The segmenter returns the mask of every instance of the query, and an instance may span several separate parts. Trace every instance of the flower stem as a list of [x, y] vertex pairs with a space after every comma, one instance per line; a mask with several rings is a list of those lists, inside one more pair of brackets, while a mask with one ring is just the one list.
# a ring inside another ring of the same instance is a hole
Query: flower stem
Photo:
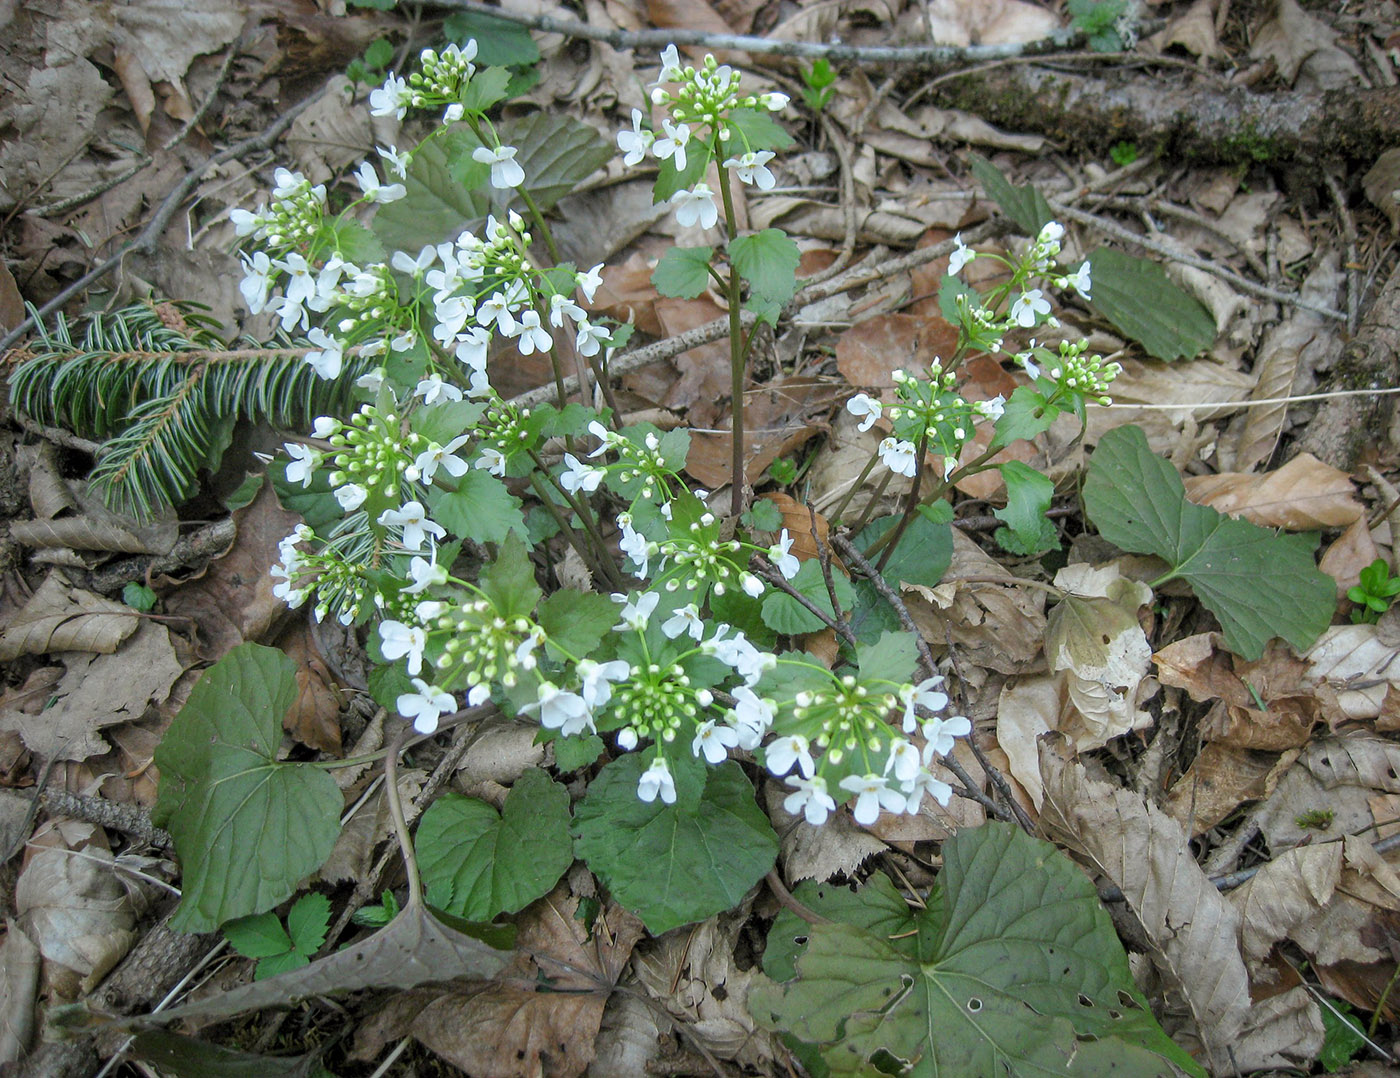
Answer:
[[[743, 337], [741, 310], [741, 280], [731, 261], [727, 285], [731, 371], [732, 446], [731, 479], [732, 484], [731, 515], [738, 516], [744, 511], [745, 462], [744, 399], [746, 357], [747, 351]], [[736, 215], [728, 170], [720, 166], [718, 172], [728, 238], [731, 243], [737, 236]]]

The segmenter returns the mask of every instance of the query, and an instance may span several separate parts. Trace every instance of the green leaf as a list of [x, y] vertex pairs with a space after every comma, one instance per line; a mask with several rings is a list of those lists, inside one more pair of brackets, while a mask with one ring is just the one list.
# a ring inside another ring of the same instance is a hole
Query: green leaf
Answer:
[[324, 944], [329, 922], [330, 902], [327, 896], [314, 892], [303, 895], [292, 907], [287, 916], [287, 925], [293, 946], [298, 952], [310, 957]]
[[504, 912], [515, 912], [548, 892], [573, 862], [569, 828], [569, 794], [564, 787], [552, 781], [544, 771], [532, 768], [521, 775], [507, 796], [501, 814], [486, 802], [453, 794], [444, 795], [425, 812], [414, 841], [424, 884], [429, 887], [451, 887], [451, 899], [441, 907], [448, 913], [473, 921], [489, 921]]
[[606, 597], [596, 593], [586, 593], [571, 589], [561, 589], [548, 597], [539, 607], [538, 621], [548, 635], [549, 641], [565, 654], [576, 659], [589, 655], [617, 621], [617, 606]]
[[[538, 111], [499, 126], [503, 142], [518, 148], [517, 158], [526, 172], [528, 189], [541, 211], [549, 210], [560, 199], [572, 193], [597, 170], [605, 166], [615, 153], [615, 148], [603, 139], [594, 128], [559, 112]], [[512, 194], [512, 200], [518, 200], [518, 195]]]
[[876, 1058], [905, 1064], [898, 1072], [928, 1078], [939, 1075], [1100, 1076], [1171, 1078], [1174, 1064], [1196, 1076], [1205, 1073], [1159, 1029], [1132, 979], [1122, 947], [1088, 877], [1050, 845], [1002, 823], [961, 830], [945, 845], [938, 889], [926, 908], [912, 915], [912, 929], [899, 930], [897, 914], [879, 894], [880, 911], [856, 922], [809, 925], [806, 949], [796, 960], [797, 978], [785, 985], [759, 985], [750, 991], [749, 1009], [762, 1022], [826, 1047], [823, 1054], [835, 1073], [873, 1073]]
[[781, 305], [792, 299], [796, 289], [796, 270], [801, 257], [796, 243], [780, 229], [768, 228], [754, 234], [736, 237], [729, 245], [729, 254], [732, 262], [742, 278], [749, 283], [756, 297]]
[[[809, 910], [833, 921], [860, 928], [872, 934], [888, 938], [902, 935], [916, 928], [913, 912], [887, 876], [877, 872], [856, 892], [846, 886], [805, 880], [794, 889], [794, 897]], [[810, 933], [810, 925], [784, 906], [769, 931], [762, 960], [764, 972], [776, 981], [787, 982], [796, 976], [795, 960], [805, 947]]]
[[543, 593], [535, 581], [533, 568], [523, 543], [516, 535], [510, 535], [499, 547], [497, 558], [481, 571], [478, 584], [486, 597], [491, 600], [500, 616], [508, 619], [531, 614]]
[[671, 247], [662, 256], [652, 274], [652, 282], [662, 295], [678, 298], [694, 299], [705, 292], [710, 283], [709, 264], [714, 252], [711, 246], [690, 248]]
[[376, 703], [392, 712], [396, 712], [398, 696], [417, 691], [405, 669], [403, 664], [397, 662], [392, 664], [380, 664], [373, 667], [367, 677], [368, 688], [371, 696]]
[[706, 771], [703, 795], [686, 809], [684, 797], [674, 805], [642, 802], [637, 796], [637, 782], [650, 761], [637, 751], [604, 766], [577, 807], [574, 827], [577, 853], [623, 905], [635, 911], [654, 935], [734, 907], [749, 889], [773, 867], [778, 849], [778, 838], [755, 801], [753, 789], [740, 767], [731, 761]]
[[763, 150], [779, 151], [795, 145], [793, 137], [776, 121], [768, 110], [759, 108], [733, 109], [728, 116], [728, 125], [740, 140], [737, 144], [730, 138], [730, 152], [737, 155], [745, 151], [741, 147], [756, 151]]
[[[774, 631], [790, 635], [818, 631], [826, 627], [822, 621], [790, 595], [772, 588], [764, 598], [762, 608], [763, 621]], [[797, 573], [789, 582], [795, 590], [807, 597], [817, 608], [834, 618], [834, 610], [819, 563], [815, 558], [803, 562]], [[843, 611], [852, 608], [854, 597], [850, 582], [843, 573], [833, 570], [833, 584]]]
[[451, 492], [438, 487], [430, 488], [428, 499], [431, 518], [458, 535], [484, 542], [500, 542], [512, 533], [522, 536], [528, 534], [520, 499], [511, 494], [501, 480], [481, 469], [471, 469], [457, 480], [457, 488]]
[[148, 612], [156, 605], [157, 597], [154, 591], [142, 584], [133, 581], [128, 583], [124, 586], [122, 594], [123, 602], [135, 609], [142, 612]]
[[468, 401], [441, 401], [431, 406], [414, 411], [410, 420], [411, 429], [423, 437], [440, 445], [446, 445], [457, 437], [473, 428], [484, 412], [484, 405]]
[[971, 157], [971, 165], [974, 173], [986, 191], [998, 204], [1006, 215], [1028, 236], [1037, 236], [1044, 225], [1054, 219], [1054, 214], [1042, 194], [1032, 185], [1017, 187], [1009, 183], [1000, 171], [986, 158], [974, 153]]
[[[951, 511], [946, 502], [940, 501], [931, 506], [921, 506], [919, 514], [910, 522], [881, 574], [896, 591], [901, 583], [931, 587], [938, 584], [951, 564], [952, 552]], [[899, 514], [875, 519], [854, 538], [855, 546], [868, 549], [898, 523]]]
[[1003, 413], [995, 422], [993, 439], [990, 448], [1001, 448], [1019, 439], [1031, 440], [1048, 430], [1059, 416], [1061, 409], [1048, 403], [1047, 397], [1037, 386], [1023, 385], [1016, 388], [1004, 406]]
[[1165, 361], [1193, 357], [1213, 343], [1216, 331], [1214, 318], [1204, 306], [1172, 282], [1158, 264], [1108, 248], [1100, 248], [1089, 256], [1093, 277], [1092, 299], [1090, 306], [1126, 335], [1139, 342], [1152, 357]]
[[595, 762], [605, 749], [605, 744], [595, 733], [580, 737], [555, 738], [553, 742], [555, 754], [555, 765], [560, 774], [568, 774], [590, 765]]
[[678, 191], [691, 188], [703, 178], [711, 158], [709, 151], [705, 144], [692, 141], [687, 146], [687, 156], [686, 167], [682, 170], [677, 169], [674, 156], [661, 160], [658, 166], [658, 174], [653, 186], [653, 203], [659, 204], [668, 200]]
[[370, 44], [366, 49], [363, 55], [363, 62], [369, 69], [378, 70], [385, 68], [392, 61], [394, 54], [394, 48], [392, 42], [386, 38], [379, 38]]
[[1058, 532], [1044, 514], [1050, 507], [1054, 491], [1054, 481], [1020, 461], [1008, 461], [999, 466], [1007, 488], [1008, 500], [1006, 508], [994, 510], [993, 515], [1009, 526], [997, 530], [994, 537], [1004, 550], [1020, 556], [1035, 555], [1058, 545]]
[[741, 516], [741, 522], [747, 527], [762, 531], [778, 531], [782, 526], [783, 515], [775, 502], [767, 498], [759, 498], [753, 502], [752, 507]]
[[240, 918], [229, 922], [222, 927], [223, 934], [233, 948], [246, 958], [264, 958], [285, 953], [293, 948], [293, 942], [279, 919], [273, 912], [266, 913]]
[[275, 649], [245, 642], [204, 673], [154, 754], [161, 781], [152, 820], [170, 831], [182, 866], [183, 896], [170, 925], [180, 931], [209, 932], [227, 920], [270, 909], [292, 895], [300, 881], [319, 868], [329, 854], [338, 833], [343, 796], [329, 772], [307, 764], [276, 760], [282, 737], [282, 719], [298, 698], [293, 660]]
[[906, 631], [884, 632], [874, 644], [858, 646], [857, 657], [861, 680], [866, 683], [882, 680], [901, 683], [907, 682], [911, 679], [918, 661], [918, 651], [916, 641], [912, 634]]
[[254, 980], [264, 980], [289, 971], [302, 968], [310, 964], [310, 956], [295, 950], [268, 957], [259, 961], [255, 969]]
[[1152, 452], [1140, 427], [1128, 426], [1109, 431], [1101, 440], [1091, 460], [1083, 494], [1085, 511], [1104, 537], [1126, 551], [1155, 554], [1172, 566], [1167, 578], [1180, 577], [1190, 583], [1198, 598], [1219, 619], [1228, 648], [1250, 661], [1259, 658], [1268, 640], [1279, 635], [1300, 651], [1306, 650], [1331, 622], [1335, 598], [1335, 581], [1317, 569], [1313, 556], [1317, 536], [1280, 534], [1187, 501], [1183, 483], [1173, 466]]
[[512, 74], [508, 68], [496, 66], [480, 68], [473, 74], [462, 95], [461, 102], [468, 113], [483, 112], [507, 97], [508, 88]]
[[344, 260], [360, 265], [384, 261], [386, 257], [383, 245], [370, 229], [355, 221], [347, 219], [336, 219], [327, 222], [327, 229], [335, 250]]
[[[1357, 1018], [1353, 1016], [1349, 1004], [1337, 1001], [1330, 1007], [1323, 1005], [1320, 1009], [1324, 1032], [1324, 1043], [1317, 1060], [1326, 1072], [1333, 1073], [1347, 1064], [1365, 1045], [1364, 1030]], [[1342, 1014], [1334, 1013], [1333, 1007]]]
[[527, 29], [518, 24], [471, 11], [453, 11], [444, 20], [443, 33], [451, 41], [463, 46], [470, 38], [477, 41], [476, 63], [485, 66], [509, 66], [533, 64], [540, 59], [539, 49]]
[[859, 578], [853, 581], [854, 603], [848, 619], [853, 632], [860, 643], [869, 643], [879, 639], [883, 633], [897, 631], [901, 627], [898, 616], [888, 602], [868, 579]]

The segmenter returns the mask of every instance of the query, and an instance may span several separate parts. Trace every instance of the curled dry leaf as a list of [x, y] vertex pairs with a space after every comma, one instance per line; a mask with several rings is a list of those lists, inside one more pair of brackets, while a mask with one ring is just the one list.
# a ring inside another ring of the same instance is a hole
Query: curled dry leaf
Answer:
[[136, 628], [141, 618], [133, 608], [73, 587], [60, 571], [54, 569], [0, 633], [0, 661], [12, 661], [20, 656], [70, 651], [113, 653]]
[[784, 878], [794, 884], [807, 878], [825, 882], [839, 873], [850, 877], [870, 857], [885, 851], [886, 845], [866, 829], [855, 824], [848, 813], [837, 812], [821, 827], [807, 825], [801, 817], [790, 814], [783, 807], [783, 799], [793, 789], [774, 780], [765, 783], [769, 816], [781, 840], [781, 860]]
[[1198, 504], [1209, 506], [1229, 515], [1242, 517], [1262, 526], [1298, 531], [1347, 526], [1358, 520], [1364, 511], [1348, 474], [1320, 461], [1309, 453], [1301, 453], [1278, 470], [1259, 475], [1234, 473], [1186, 477], [1185, 484], [1188, 497]]
[[1340, 879], [1343, 861], [1342, 843], [1330, 842], [1290, 850], [1263, 865], [1258, 873], [1230, 896], [1229, 900], [1240, 913], [1240, 944], [1255, 976], [1260, 976], [1263, 962], [1277, 940], [1288, 938], [1297, 926], [1327, 906]]
[[[1151, 961], [1171, 991], [1162, 1020], [1171, 1033], [1171, 1022], [1186, 1023], [1176, 1036], [1198, 1038], [1214, 1069], [1226, 1074], [1234, 1065], [1227, 1050], [1236, 1045], [1250, 1011], [1248, 979], [1238, 942], [1239, 916], [1197, 866], [1184, 833], [1174, 820], [1130, 791], [1089, 778], [1063, 738], [1053, 735], [1040, 741], [1040, 763], [1045, 792], [1040, 821], [1042, 829], [1056, 841], [1089, 861], [1095, 870], [1121, 889], [1128, 906], [1145, 930]], [[1240, 1069], [1252, 1069], [1252, 1061], [1238, 1059]]]
[[15, 900], [20, 926], [33, 937], [45, 959], [81, 976], [85, 988], [94, 985], [127, 953], [135, 939], [135, 916], [130, 899], [114, 871], [114, 855], [97, 844], [71, 849], [56, 845], [41, 849], [30, 858], [16, 885]]
[[1400, 664], [1396, 664], [1397, 648], [1383, 642], [1376, 625], [1347, 625], [1330, 627], [1307, 653], [1305, 659], [1310, 663], [1312, 676], [1332, 689], [1336, 693], [1337, 721], [1386, 718], [1377, 729], [1392, 729], [1400, 724]]

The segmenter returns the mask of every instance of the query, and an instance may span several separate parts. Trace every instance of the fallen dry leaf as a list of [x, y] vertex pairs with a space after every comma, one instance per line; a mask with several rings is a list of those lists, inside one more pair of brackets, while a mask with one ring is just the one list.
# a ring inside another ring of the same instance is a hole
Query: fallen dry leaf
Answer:
[[1236, 746], [1216, 741], [1206, 743], [1188, 769], [1172, 786], [1162, 807], [1195, 838], [1221, 823], [1245, 802], [1267, 798], [1273, 792], [1279, 778], [1298, 756], [1296, 749], [1281, 754]]
[[31, 1048], [36, 1027], [36, 999], [42, 963], [40, 950], [28, 933], [13, 919], [7, 918], [7, 930], [0, 948], [0, 1065], [17, 1063]]
[[1215, 30], [1215, 18], [1216, 0], [1195, 0], [1189, 9], [1169, 19], [1166, 26], [1146, 42], [1153, 50], [1164, 51], [1171, 46], [1178, 45], [1197, 57], [1208, 59], [1221, 54]]
[[1024, 43], [1041, 40], [1060, 25], [1052, 13], [1022, 0], [934, 0], [928, 6], [926, 16], [931, 37], [940, 44], [957, 46]]
[[1187, 496], [1195, 503], [1208, 506], [1228, 515], [1242, 517], [1262, 526], [1298, 531], [1347, 526], [1359, 519], [1364, 512], [1348, 474], [1323, 463], [1309, 453], [1301, 453], [1277, 471], [1261, 474], [1229, 473], [1186, 477], [1185, 482]]
[[24, 606], [12, 616], [0, 635], [0, 661], [12, 661], [20, 656], [73, 651], [112, 653], [135, 631], [140, 620], [139, 613], [127, 605], [102, 598], [94, 593], [74, 588], [60, 571], [54, 569]]
[[935, 358], [951, 356], [957, 347], [957, 330], [940, 317], [920, 317], [904, 314], [888, 314], [866, 319], [842, 333], [836, 343], [837, 368], [852, 388], [890, 390], [894, 385], [892, 375], [895, 370], [925, 370]]
[[839, 873], [851, 877], [869, 857], [885, 851], [887, 845], [864, 828], [855, 824], [848, 813], [835, 813], [821, 828], [808, 825], [802, 817], [790, 814], [783, 808], [783, 800], [792, 789], [774, 781], [765, 782], [768, 812], [781, 841], [781, 860], [784, 878], [793, 883], [809, 878], [823, 883]]
[[1343, 854], [1341, 842], [1331, 842], [1290, 850], [1261, 866], [1260, 871], [1228, 898], [1240, 914], [1242, 950], [1256, 975], [1275, 942], [1289, 937], [1295, 928], [1327, 905], [1341, 877]]
[[1287, 84], [1294, 84], [1304, 72], [1308, 77], [1299, 89], [1330, 90], [1356, 84], [1362, 77], [1355, 60], [1336, 44], [1336, 35], [1327, 24], [1304, 11], [1295, 0], [1278, 0], [1276, 17], [1259, 28], [1254, 34], [1250, 50], [1251, 59], [1272, 59], [1281, 79]]
[[[1276, 853], [1322, 836], [1369, 832], [1377, 823], [1370, 805], [1375, 792], [1400, 793], [1400, 744], [1372, 736], [1330, 737], [1318, 739], [1306, 745], [1296, 763], [1281, 777], [1272, 795], [1256, 809], [1256, 818], [1270, 849]], [[1320, 812], [1326, 814], [1320, 822], [1317, 818]]]
[[1311, 676], [1327, 685], [1334, 691], [1341, 718], [1356, 720], [1378, 718], [1387, 708], [1387, 700], [1393, 703], [1400, 694], [1400, 665], [1396, 662], [1397, 648], [1383, 642], [1376, 625], [1330, 626], [1306, 654], [1305, 659], [1309, 662]]

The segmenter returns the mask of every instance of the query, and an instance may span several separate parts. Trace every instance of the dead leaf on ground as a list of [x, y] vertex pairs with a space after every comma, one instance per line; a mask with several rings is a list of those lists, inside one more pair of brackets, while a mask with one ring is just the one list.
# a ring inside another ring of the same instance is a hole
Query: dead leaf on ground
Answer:
[[1376, 792], [1400, 793], [1400, 744], [1372, 736], [1334, 737], [1309, 742], [1296, 763], [1281, 777], [1272, 795], [1255, 812], [1262, 833], [1274, 853], [1323, 837], [1368, 832], [1377, 824], [1370, 802]]
[[1242, 951], [1258, 977], [1259, 968], [1276, 941], [1288, 938], [1296, 927], [1328, 904], [1341, 877], [1343, 854], [1341, 842], [1330, 842], [1291, 850], [1262, 865], [1258, 873], [1230, 896], [1229, 900], [1240, 912]]
[[1397, 648], [1383, 642], [1377, 626], [1360, 624], [1329, 627], [1304, 656], [1310, 667], [1310, 675], [1330, 687], [1336, 695], [1337, 721], [1373, 719], [1385, 715], [1388, 720], [1382, 728], [1390, 729], [1400, 724], [1400, 667], [1397, 661]]
[[[891, 391], [894, 384], [892, 373], [896, 370], [925, 370], [935, 358], [952, 356], [957, 344], [957, 330], [940, 317], [921, 317], [905, 314], [884, 314], [858, 323], [845, 331], [836, 339], [837, 368], [853, 388]], [[893, 400], [892, 392], [887, 392], [888, 402]]]
[[0, 948], [0, 1065], [17, 1063], [30, 1049], [36, 1028], [36, 998], [41, 967], [41, 952], [31, 937], [12, 919], [7, 918], [7, 930]]
[[1215, 13], [1217, 0], [1196, 0], [1189, 9], [1168, 20], [1167, 25], [1144, 43], [1156, 51], [1164, 51], [1175, 44], [1203, 60], [1213, 58], [1221, 53], [1215, 30]]
[[775, 781], [767, 781], [765, 785], [769, 815], [781, 840], [781, 862], [785, 879], [793, 883], [809, 878], [823, 883], [839, 873], [851, 876], [868, 858], [886, 850], [886, 844], [855, 823], [847, 813], [835, 813], [820, 827], [810, 826], [802, 817], [789, 814], [783, 806], [784, 797], [793, 790]]
[[94, 593], [74, 588], [60, 571], [54, 569], [24, 606], [12, 616], [0, 635], [0, 661], [12, 661], [20, 656], [73, 651], [112, 653], [135, 631], [140, 620], [139, 613], [127, 605], [102, 598]]
[[1187, 496], [1194, 502], [1263, 526], [1302, 531], [1348, 526], [1365, 513], [1348, 474], [1323, 463], [1309, 453], [1301, 453], [1278, 470], [1262, 474], [1228, 473], [1186, 477], [1185, 482]]
[[[387, 802], [382, 785], [369, 799], [357, 806], [357, 810], [341, 828], [331, 852], [316, 874], [324, 881], [330, 883], [366, 879], [371, 869], [374, 849], [389, 835], [392, 825]], [[401, 801], [405, 806], [412, 805], [427, 778], [427, 772], [414, 768], [399, 768], [398, 785]]]
[[325, 665], [310, 640], [308, 624], [303, 621], [292, 632], [281, 637], [276, 644], [295, 662], [295, 677], [298, 693], [297, 701], [283, 719], [283, 726], [295, 740], [314, 749], [338, 756], [341, 750], [340, 712], [344, 697], [332, 674]]
[[1041, 40], [1059, 27], [1058, 21], [1052, 13], [1022, 0], [980, 0], [970, 3], [965, 0], [934, 0], [928, 5], [926, 17], [931, 38], [940, 44], [956, 46], [1024, 43]]
[[1281, 754], [1236, 746], [1214, 741], [1206, 744], [1183, 775], [1174, 783], [1162, 807], [1195, 838], [1221, 823], [1247, 801], [1263, 800], [1272, 793], [1280, 777], [1298, 756], [1296, 749]]
[[1297, 84], [1297, 89], [1330, 90], [1356, 85], [1363, 77], [1354, 59], [1336, 44], [1336, 35], [1329, 25], [1304, 11], [1295, 0], [1278, 0], [1276, 16], [1257, 30], [1253, 36], [1250, 51], [1251, 59], [1272, 59], [1281, 79], [1287, 84]]

